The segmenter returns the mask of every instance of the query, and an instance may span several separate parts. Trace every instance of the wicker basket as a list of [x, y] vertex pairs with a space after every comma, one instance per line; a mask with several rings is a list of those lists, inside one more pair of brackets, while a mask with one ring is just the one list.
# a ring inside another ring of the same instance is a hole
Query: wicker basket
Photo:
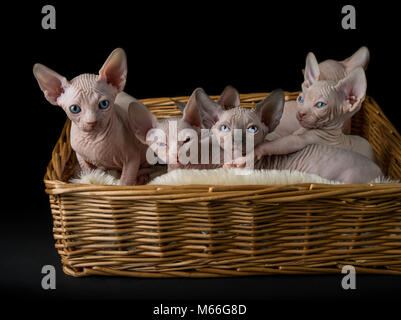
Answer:
[[[67, 122], [53, 152], [45, 177], [46, 191], [49, 195], [54, 224], [55, 245], [61, 257], [64, 272], [73, 276], [100, 275], [113, 275], [143, 277], [215, 277], [272, 274], [339, 273], [343, 265], [353, 265], [357, 272], [374, 273], [401, 274], [401, 183], [388, 184], [332, 185], [307, 184], [280, 186], [208, 186], [202, 185], [182, 186], [118, 186], [80, 185], [67, 183], [77, 159], [69, 144], [69, 120]], [[401, 137], [373, 99], [367, 98], [362, 109], [353, 119], [352, 131], [369, 139], [385, 173], [395, 179], [401, 179]], [[153, 113], [162, 118], [178, 115], [179, 111], [168, 98], [142, 100]], [[265, 97], [266, 93], [240, 95], [242, 104], [250, 107]], [[298, 93], [286, 93], [287, 99], [295, 99]], [[188, 97], [178, 97], [177, 100], [185, 101]]]

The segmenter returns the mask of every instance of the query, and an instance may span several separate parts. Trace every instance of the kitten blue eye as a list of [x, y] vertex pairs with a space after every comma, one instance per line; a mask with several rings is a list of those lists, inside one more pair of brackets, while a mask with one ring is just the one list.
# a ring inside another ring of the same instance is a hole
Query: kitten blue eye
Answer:
[[220, 128], [221, 131], [226, 132], [230, 131], [230, 128], [226, 125], [222, 125]]
[[301, 103], [305, 102], [304, 101], [303, 97], [301, 95], [298, 97], [298, 101]]
[[258, 131], [258, 127], [256, 126], [250, 126], [248, 129], [249, 132], [252, 133], [256, 133]]
[[108, 100], [103, 100], [99, 102], [99, 108], [105, 110], [103, 109], [107, 109], [108, 108], [110, 104]]
[[318, 102], [316, 105], [317, 108], [322, 108], [327, 105], [326, 103], [322, 102]]
[[74, 114], [76, 114], [80, 112], [81, 110], [80, 106], [77, 105], [73, 105], [69, 107], [70, 112]]

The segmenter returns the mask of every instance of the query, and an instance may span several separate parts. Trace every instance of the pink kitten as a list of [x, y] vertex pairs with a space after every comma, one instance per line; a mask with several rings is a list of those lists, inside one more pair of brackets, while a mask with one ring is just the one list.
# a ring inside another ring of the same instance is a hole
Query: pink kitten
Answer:
[[[319, 64], [319, 80], [330, 80], [337, 82], [345, 77], [353, 70], [359, 67], [361, 67], [366, 70], [370, 57], [369, 51], [367, 47], [362, 47], [350, 57], [342, 61], [338, 61], [330, 59], [324, 61]], [[286, 101], [284, 109], [283, 116], [278, 127], [276, 129], [270, 136], [269, 141], [279, 137], [283, 137], [293, 133], [301, 127], [296, 117], [297, 111], [297, 105], [296, 101]], [[344, 124], [344, 128], [343, 132], [350, 135], [351, 129], [351, 120], [347, 120]]]
[[[33, 70], [35, 76], [47, 100], [52, 104], [61, 106], [71, 121], [71, 145], [76, 154], [81, 170], [87, 170], [98, 168], [105, 170], [113, 169], [122, 170], [121, 183], [128, 185], [136, 184], [138, 172], [141, 164], [147, 166], [145, 157], [147, 146], [141, 143], [135, 136], [133, 126], [128, 120], [128, 103], [136, 100], [123, 92], [126, 81], [127, 71], [126, 53], [120, 47], [112, 52], [97, 75], [93, 74], [82, 74], [69, 81], [54, 71], [40, 64], [35, 64]], [[124, 102], [120, 105], [117, 100]]]

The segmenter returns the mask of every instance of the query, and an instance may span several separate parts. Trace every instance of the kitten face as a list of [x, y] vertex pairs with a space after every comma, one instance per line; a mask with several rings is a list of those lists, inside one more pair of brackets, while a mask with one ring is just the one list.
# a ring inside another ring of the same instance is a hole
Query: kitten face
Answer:
[[366, 78], [363, 68], [359, 66], [354, 69], [342, 79], [338, 82], [331, 80], [320, 80], [321, 76], [321, 70], [313, 53], [309, 53], [307, 57], [305, 70], [304, 74], [305, 80], [302, 86], [302, 93], [298, 96], [297, 101], [298, 107], [297, 118], [303, 128], [307, 129], [336, 128], [342, 127], [345, 120], [350, 117], [359, 110], [365, 97], [366, 89]]
[[244, 156], [247, 148], [251, 147], [247, 144], [247, 138], [250, 143], [253, 139], [253, 147], [260, 143], [264, 140], [265, 135], [269, 132], [269, 128], [264, 124], [260, 120], [257, 113], [253, 110], [239, 107], [234, 107], [236, 108], [221, 112], [219, 119], [212, 127], [212, 131], [220, 145], [221, 149], [225, 149], [225, 143], [231, 140], [233, 152]]
[[38, 83], [46, 98], [51, 104], [61, 106], [71, 120], [81, 131], [85, 132], [98, 133], [103, 131], [109, 123], [114, 108], [114, 102], [117, 94], [122, 91], [125, 85], [127, 73], [127, 64], [125, 52], [120, 48], [116, 48], [110, 55], [99, 71], [99, 75], [91, 74], [81, 74], [70, 81], [56, 72], [41, 64], [35, 64], [33, 70], [34, 75]]
[[81, 130], [85, 132], [99, 132], [104, 130], [109, 123], [116, 95], [118, 92], [116, 88], [104, 81], [99, 81], [97, 75], [83, 74], [70, 81], [70, 85], [64, 89], [64, 92], [57, 100], [58, 105], [62, 107], [70, 120]]
[[344, 121], [343, 116], [344, 115], [341, 96], [335, 89], [335, 81], [318, 81], [308, 88], [304, 88], [303, 92], [298, 96], [297, 101], [298, 109], [297, 118], [302, 127], [309, 129], [326, 127]]

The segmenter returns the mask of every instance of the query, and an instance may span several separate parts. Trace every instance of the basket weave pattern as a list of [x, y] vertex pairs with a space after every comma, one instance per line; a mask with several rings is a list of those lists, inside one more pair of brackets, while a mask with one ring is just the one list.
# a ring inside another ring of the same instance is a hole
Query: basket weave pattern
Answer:
[[[339, 273], [343, 265], [352, 264], [357, 272], [401, 274], [401, 183], [384, 184], [338, 185], [305, 184], [281, 186], [117, 186], [83, 185], [67, 183], [77, 159], [69, 144], [69, 120], [67, 122], [53, 152], [45, 177], [46, 191], [49, 195], [54, 227], [55, 245], [61, 257], [64, 272], [74, 276], [97, 275], [116, 275], [142, 277], [211, 277], [290, 273]], [[401, 179], [401, 137], [373, 99], [367, 98], [361, 111], [353, 117], [352, 132], [363, 136], [371, 142], [383, 171], [393, 179]], [[159, 119], [181, 114], [168, 97], [142, 100]], [[241, 104], [250, 108], [264, 98], [267, 93], [241, 94]], [[287, 99], [295, 99], [298, 93], [287, 93]], [[179, 97], [175, 100], [187, 101], [188, 97]]]

